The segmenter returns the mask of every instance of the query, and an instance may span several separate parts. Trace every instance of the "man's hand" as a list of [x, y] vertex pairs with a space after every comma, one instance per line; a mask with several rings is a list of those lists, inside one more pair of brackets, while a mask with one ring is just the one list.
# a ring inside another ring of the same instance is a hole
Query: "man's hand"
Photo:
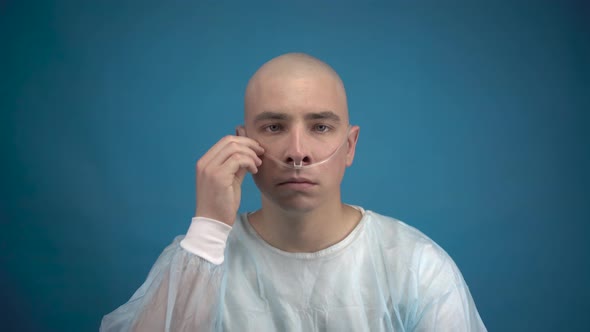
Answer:
[[196, 216], [214, 219], [232, 226], [235, 220], [241, 197], [241, 185], [247, 171], [255, 175], [262, 162], [259, 156], [263, 154], [264, 150], [259, 143], [247, 137], [229, 135], [225, 137], [216, 143], [196, 164]]

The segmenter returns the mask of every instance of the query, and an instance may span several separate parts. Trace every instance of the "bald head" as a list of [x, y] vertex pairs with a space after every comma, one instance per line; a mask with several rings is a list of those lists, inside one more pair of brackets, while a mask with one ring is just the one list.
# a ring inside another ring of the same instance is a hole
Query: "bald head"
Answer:
[[306, 105], [312, 107], [325, 108], [334, 108], [329, 110], [339, 114], [348, 122], [347, 98], [344, 86], [338, 74], [326, 63], [312, 56], [302, 53], [289, 53], [277, 57], [267, 62], [257, 70], [248, 83], [245, 94], [244, 115], [246, 122], [255, 114], [262, 111], [299, 111], [294, 108], [306, 106], [303, 97], [309, 101], [313, 101], [316, 105]]

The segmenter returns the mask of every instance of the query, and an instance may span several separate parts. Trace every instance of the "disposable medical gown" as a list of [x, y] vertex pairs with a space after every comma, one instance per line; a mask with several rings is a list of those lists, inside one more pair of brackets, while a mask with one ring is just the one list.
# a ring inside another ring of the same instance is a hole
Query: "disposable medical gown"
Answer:
[[102, 319], [101, 331], [442, 331], [486, 331], [464, 279], [454, 262], [438, 245], [414, 228], [394, 219], [361, 209], [363, 216], [357, 227], [342, 241], [326, 249], [313, 253], [288, 253], [273, 247], [260, 238], [250, 225], [245, 214], [239, 216], [228, 238], [224, 263], [215, 265], [183, 249], [179, 244], [182, 237], [178, 237], [161, 254], [145, 281], [128, 302]]

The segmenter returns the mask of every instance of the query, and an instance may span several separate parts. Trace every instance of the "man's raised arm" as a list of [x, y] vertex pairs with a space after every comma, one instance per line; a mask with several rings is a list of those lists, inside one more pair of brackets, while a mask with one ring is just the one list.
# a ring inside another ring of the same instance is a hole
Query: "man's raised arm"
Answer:
[[99, 331], [173, 331], [182, 330], [211, 331], [216, 330], [221, 326], [222, 300], [225, 267], [223, 263], [225, 245], [235, 219], [240, 202], [242, 182], [247, 172], [256, 173], [262, 161], [259, 157], [264, 151], [257, 142], [245, 137], [227, 136], [220, 140], [196, 163], [197, 182], [196, 187], [197, 205], [196, 214], [185, 237], [179, 236], [162, 253], [152, 268], [145, 282], [133, 295], [129, 301], [103, 318]]

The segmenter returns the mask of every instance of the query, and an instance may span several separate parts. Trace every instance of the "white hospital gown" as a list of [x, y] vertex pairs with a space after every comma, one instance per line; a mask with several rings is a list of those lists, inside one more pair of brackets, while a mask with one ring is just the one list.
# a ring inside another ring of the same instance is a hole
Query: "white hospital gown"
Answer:
[[181, 235], [161, 254], [145, 281], [128, 302], [103, 318], [100, 331], [486, 331], [467, 286], [458, 268], [446, 252], [430, 239], [414, 228], [400, 221], [358, 208], [363, 212], [363, 217], [355, 229], [342, 241], [326, 249], [313, 253], [288, 253], [273, 247], [260, 238], [248, 222], [246, 213], [238, 217], [227, 240], [224, 263], [216, 265], [180, 247]]

